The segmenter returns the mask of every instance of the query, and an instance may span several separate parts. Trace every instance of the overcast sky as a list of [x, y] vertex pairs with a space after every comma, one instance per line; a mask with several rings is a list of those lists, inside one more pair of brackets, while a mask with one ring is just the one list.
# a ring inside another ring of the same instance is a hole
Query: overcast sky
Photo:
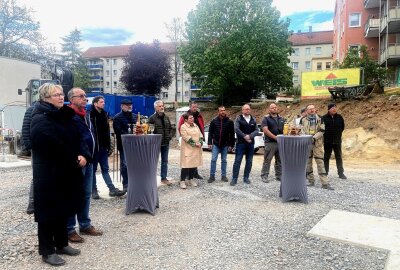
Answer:
[[[165, 23], [169, 23], [175, 16], [185, 20], [189, 11], [196, 8], [198, 0], [113, 0], [109, 1], [89, 0], [17, 0], [18, 3], [34, 9], [34, 18], [41, 23], [41, 31], [50, 43], [57, 47], [62, 42], [60, 38], [67, 35], [76, 28], [81, 30], [84, 41], [81, 45], [82, 49], [95, 46], [130, 44], [137, 42], [150, 42], [156, 39], [163, 41], [168, 41], [166, 36]], [[289, 17], [292, 21], [290, 29], [295, 31], [299, 30], [307, 31], [309, 25], [313, 26], [313, 31], [328, 30], [333, 30], [332, 18], [335, 0], [273, 0], [273, 4], [281, 13], [282, 17]]]

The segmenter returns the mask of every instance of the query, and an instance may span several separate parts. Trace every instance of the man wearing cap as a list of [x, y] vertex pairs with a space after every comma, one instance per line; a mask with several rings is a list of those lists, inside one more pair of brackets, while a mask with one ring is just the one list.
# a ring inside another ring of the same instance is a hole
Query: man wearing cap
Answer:
[[329, 171], [329, 161], [331, 156], [332, 150], [334, 151], [336, 163], [338, 174], [340, 179], [348, 179], [344, 174], [344, 170], [343, 165], [341, 148], [342, 134], [345, 128], [345, 125], [343, 117], [337, 113], [337, 107], [335, 103], [329, 103], [328, 106], [328, 112], [322, 118], [325, 125], [324, 142], [324, 164], [327, 175]]
[[128, 99], [123, 99], [121, 102], [121, 111], [117, 114], [115, 116], [113, 120], [113, 128], [116, 135], [117, 141], [117, 148], [120, 153], [120, 166], [122, 178], [123, 189], [125, 192], [127, 191], [128, 181], [127, 167], [123, 149], [121, 137], [122, 134], [128, 134], [129, 125], [136, 124], [137, 119], [137, 115], [132, 112], [132, 101]]
[[315, 181], [313, 171], [313, 157], [316, 163], [319, 177], [322, 184], [322, 188], [329, 190], [334, 190], [329, 184], [327, 175], [325, 170], [323, 158], [323, 138], [325, 130], [325, 126], [321, 118], [317, 115], [314, 104], [309, 104], [307, 107], [307, 116], [301, 119], [301, 123], [299, 123], [303, 125], [303, 132], [307, 135], [313, 135], [313, 144], [309, 150], [309, 156], [307, 164], [306, 173], [306, 177], [309, 182], [308, 186], [315, 186]]
[[299, 114], [295, 120], [295, 125], [298, 126], [300, 125], [301, 119], [307, 115], [307, 111], [306, 108], [302, 108], [300, 112], [300, 116]]

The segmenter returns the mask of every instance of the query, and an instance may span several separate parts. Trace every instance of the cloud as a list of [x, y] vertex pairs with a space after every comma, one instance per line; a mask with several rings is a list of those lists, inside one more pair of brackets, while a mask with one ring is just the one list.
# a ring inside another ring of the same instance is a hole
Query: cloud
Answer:
[[95, 43], [99, 45], [114, 45], [125, 44], [134, 34], [134, 33], [122, 28], [82, 28], [82, 39], [89, 43]]
[[313, 29], [313, 31], [333, 30], [333, 24], [332, 22], [333, 18], [333, 11], [319, 11], [317, 12], [298, 12], [286, 17], [290, 18], [290, 24], [289, 29], [295, 32], [299, 30], [304, 31], [308, 31], [310, 25]]
[[272, 6], [274, 6], [281, 12], [281, 16], [287, 16], [300, 12], [312, 11], [310, 12], [317, 11], [319, 12], [324, 11], [328, 11], [333, 12], [335, 5], [335, 0], [273, 0]]

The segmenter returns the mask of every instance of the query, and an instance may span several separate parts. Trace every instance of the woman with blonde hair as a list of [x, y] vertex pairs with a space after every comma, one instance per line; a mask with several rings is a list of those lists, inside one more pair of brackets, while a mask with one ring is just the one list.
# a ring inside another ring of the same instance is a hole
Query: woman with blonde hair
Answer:
[[90, 155], [81, 145], [81, 137], [72, 119], [75, 114], [74, 110], [64, 105], [64, 95], [62, 86], [49, 83], [45, 83], [39, 89], [39, 100], [36, 104], [32, 114], [31, 131], [30, 135], [32, 146], [32, 161], [34, 188], [34, 197], [35, 205], [34, 210], [35, 220], [38, 224], [38, 230], [39, 252], [44, 262], [54, 266], [65, 265], [65, 260], [56, 254], [62, 254], [73, 256], [80, 254], [80, 250], [68, 246], [67, 219], [78, 206], [80, 191], [80, 184], [83, 178], [81, 169], [86, 163], [86, 157]]
[[[197, 183], [193, 179], [196, 168], [202, 166], [202, 146], [204, 139], [202, 134], [198, 126], [194, 122], [194, 116], [190, 113], [185, 113], [183, 116], [184, 122], [180, 129], [180, 133], [182, 138], [181, 145], [180, 154], [181, 176], [180, 186], [182, 189], [186, 189], [186, 186], [191, 186], [196, 187]], [[187, 175], [189, 180], [185, 181]]]

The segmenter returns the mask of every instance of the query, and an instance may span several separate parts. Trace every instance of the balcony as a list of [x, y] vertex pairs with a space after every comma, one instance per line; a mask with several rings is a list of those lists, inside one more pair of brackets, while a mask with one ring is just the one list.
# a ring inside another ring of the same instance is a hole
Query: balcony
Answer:
[[92, 87], [87, 89], [89, 93], [90, 92], [103, 92], [103, 88], [101, 87]]
[[375, 8], [379, 7], [380, 3], [380, 0], [364, 0], [364, 7], [367, 9], [371, 8]]
[[89, 64], [87, 65], [88, 69], [95, 70], [103, 69], [103, 65], [99, 64]]
[[103, 81], [103, 77], [98, 75], [94, 76], [92, 76], [90, 77], [91, 81]]
[[380, 19], [372, 18], [370, 18], [365, 25], [365, 38], [370, 38], [379, 37], [379, 27]]
[[[400, 7], [398, 6], [389, 9], [389, 16], [383, 16], [381, 20], [381, 33], [386, 33], [386, 31], [389, 33], [400, 33]], [[387, 26], [389, 28], [386, 30]]]
[[400, 43], [391, 43], [393, 44], [389, 44], [387, 49], [383, 49], [381, 54], [380, 57], [380, 64], [383, 65], [387, 60], [387, 62], [389, 66], [393, 66], [400, 65]]
[[190, 89], [192, 91], [202, 90], [201, 89], [201, 87], [197, 85], [193, 84], [191, 84]]

